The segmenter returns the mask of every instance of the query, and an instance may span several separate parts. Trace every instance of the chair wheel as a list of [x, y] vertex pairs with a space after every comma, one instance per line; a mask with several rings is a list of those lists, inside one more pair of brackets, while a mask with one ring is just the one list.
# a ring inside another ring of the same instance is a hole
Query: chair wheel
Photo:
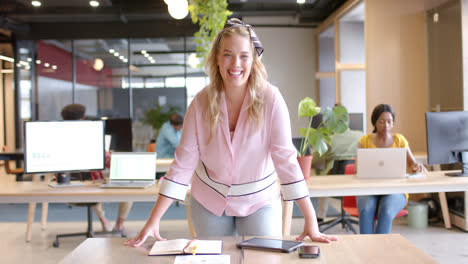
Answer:
[[53, 242], [53, 247], [58, 248], [59, 247], [59, 243], [57, 240]]

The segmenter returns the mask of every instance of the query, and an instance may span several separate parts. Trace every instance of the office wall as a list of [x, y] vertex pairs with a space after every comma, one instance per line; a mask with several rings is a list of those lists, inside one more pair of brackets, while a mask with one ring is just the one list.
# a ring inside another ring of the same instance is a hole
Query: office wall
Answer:
[[[462, 49], [461, 14], [461, 2], [456, 0], [447, 2], [432, 9], [426, 13], [428, 56], [428, 65], [429, 107], [430, 111], [446, 111], [463, 110], [463, 73], [462, 60], [463, 62]], [[439, 20], [435, 22], [433, 17], [436, 12]]]
[[463, 56], [462, 63], [462, 70], [463, 78], [462, 76], [463, 84], [463, 100], [464, 104], [463, 107], [464, 111], [468, 111], [468, 0], [461, 0], [461, 20], [462, 42], [462, 52]]
[[276, 27], [255, 27], [256, 32], [265, 49], [264, 55], [262, 60], [266, 67], [268, 74], [268, 78], [271, 83], [279, 88], [287, 104], [291, 120], [292, 133], [293, 137], [300, 137], [299, 127], [307, 127], [308, 123], [305, 118], [298, 119], [298, 103], [306, 96], [316, 99], [314, 70], [314, 45], [313, 38], [314, 32], [312, 28]]
[[[366, 55], [367, 71], [366, 80], [367, 84], [366, 103], [367, 112], [371, 113], [375, 105], [382, 103], [392, 104], [396, 113], [395, 127], [393, 131], [401, 133], [407, 138], [413, 151], [426, 151], [425, 114], [428, 108], [427, 77], [426, 65], [427, 61], [426, 50], [425, 19], [424, 15], [425, 5], [424, 0], [396, 0], [392, 1], [366, 0], [366, 21], [365, 25], [366, 35]], [[367, 132], [371, 132], [372, 126], [368, 117]]]

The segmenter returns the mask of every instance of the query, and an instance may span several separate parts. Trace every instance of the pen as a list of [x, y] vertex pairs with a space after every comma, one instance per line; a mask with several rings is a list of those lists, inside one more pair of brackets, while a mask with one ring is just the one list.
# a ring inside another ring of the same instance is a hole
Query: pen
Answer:
[[194, 244], [193, 253], [193, 255], [196, 255], [197, 248], [197, 244]]

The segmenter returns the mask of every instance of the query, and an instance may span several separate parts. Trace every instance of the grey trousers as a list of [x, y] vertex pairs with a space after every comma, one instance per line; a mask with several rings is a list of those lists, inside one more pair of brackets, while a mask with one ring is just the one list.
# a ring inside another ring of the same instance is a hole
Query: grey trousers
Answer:
[[265, 206], [259, 209], [250, 215], [245, 217], [227, 216], [223, 213], [222, 217], [219, 217], [205, 209], [201, 204], [192, 197], [190, 197], [190, 213], [197, 237], [224, 236], [234, 236], [238, 235], [243, 236], [282, 236], [282, 207], [281, 202], [279, 199], [271, 204]]

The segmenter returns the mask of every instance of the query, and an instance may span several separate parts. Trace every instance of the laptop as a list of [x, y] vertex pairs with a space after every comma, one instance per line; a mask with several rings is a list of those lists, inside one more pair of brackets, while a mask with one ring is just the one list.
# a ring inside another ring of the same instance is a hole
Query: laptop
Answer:
[[110, 172], [109, 177], [109, 182], [99, 186], [102, 188], [146, 188], [153, 185], [155, 183], [156, 165], [156, 152], [113, 152], [111, 156]]
[[406, 177], [406, 165], [407, 161], [406, 156], [406, 148], [380, 148], [364, 149], [360, 148], [357, 152], [357, 177], [360, 179], [381, 179], [404, 178]]

